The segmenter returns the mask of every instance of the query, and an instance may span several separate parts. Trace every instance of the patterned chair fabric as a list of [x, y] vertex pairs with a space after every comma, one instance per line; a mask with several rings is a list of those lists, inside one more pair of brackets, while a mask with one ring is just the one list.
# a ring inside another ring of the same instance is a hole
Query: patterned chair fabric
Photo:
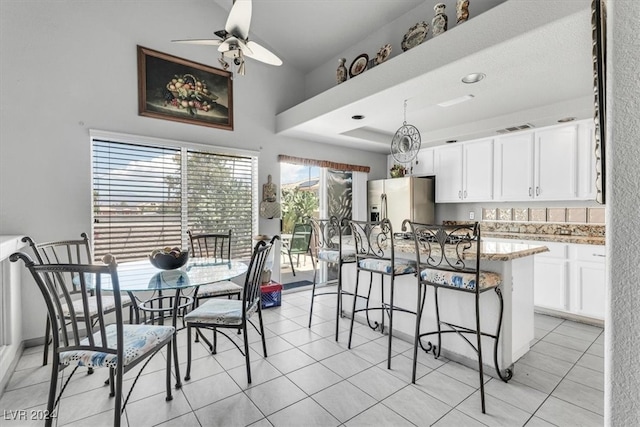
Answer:
[[365, 259], [361, 259], [358, 264], [360, 268], [377, 272], [388, 274], [400, 275], [409, 274], [416, 273], [415, 262], [404, 260], [400, 261], [396, 258], [394, 268], [392, 269], [391, 261], [389, 260], [372, 258], [367, 258]]
[[[420, 275], [422, 280], [439, 285], [470, 290], [476, 290], [476, 273], [465, 273], [457, 271], [447, 271], [428, 268], [421, 271]], [[493, 272], [481, 271], [479, 274], [480, 289], [485, 289], [497, 287], [501, 284], [502, 280], [500, 275]]]
[[[328, 249], [318, 250], [318, 259], [322, 261], [333, 263], [337, 263], [340, 258], [340, 253], [338, 250]], [[342, 261], [346, 263], [347, 262], [354, 262], [356, 258], [355, 251], [351, 250], [342, 250]]]
[[231, 281], [222, 281], [214, 283], [201, 286], [198, 288], [197, 297], [200, 298], [204, 298], [220, 296], [226, 296], [232, 294], [241, 294], [243, 287]]
[[[162, 346], [175, 333], [175, 328], [171, 326], [129, 325], [123, 325], [123, 333], [124, 357], [123, 366], [127, 366], [149, 352], [153, 351], [158, 347]], [[118, 362], [116, 354], [96, 351], [82, 350], [73, 350], [60, 352], [60, 364], [65, 365], [72, 365], [77, 364], [81, 366], [94, 367], [104, 367], [115, 368]], [[117, 329], [115, 325], [109, 325], [105, 328], [107, 341], [107, 347], [115, 349], [117, 342]], [[99, 331], [93, 334], [96, 346], [102, 346], [102, 341]], [[81, 346], [90, 346], [89, 338], [86, 338], [81, 341]]]
[[[194, 324], [198, 323], [207, 324], [215, 323], [221, 325], [242, 325], [242, 307], [243, 301], [239, 300], [219, 299], [214, 299], [208, 301], [189, 313], [185, 317], [185, 321]], [[257, 311], [258, 303], [254, 302], [246, 311], [247, 320]]]

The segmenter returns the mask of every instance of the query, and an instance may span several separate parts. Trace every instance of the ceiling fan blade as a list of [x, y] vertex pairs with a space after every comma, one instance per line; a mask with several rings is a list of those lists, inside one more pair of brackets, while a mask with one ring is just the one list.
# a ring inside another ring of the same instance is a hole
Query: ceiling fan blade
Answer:
[[252, 12], [252, 2], [249, 0], [235, 0], [226, 22], [225, 29], [226, 32], [238, 38], [246, 40], [248, 38]]
[[248, 41], [246, 45], [250, 50], [244, 50], [245, 55], [249, 57], [271, 65], [278, 66], [282, 65], [283, 61], [270, 51], [257, 43], [253, 41]]
[[216, 46], [221, 44], [223, 40], [211, 39], [187, 39], [183, 40], [172, 40], [172, 42], [189, 44], [204, 45], [211, 45]]

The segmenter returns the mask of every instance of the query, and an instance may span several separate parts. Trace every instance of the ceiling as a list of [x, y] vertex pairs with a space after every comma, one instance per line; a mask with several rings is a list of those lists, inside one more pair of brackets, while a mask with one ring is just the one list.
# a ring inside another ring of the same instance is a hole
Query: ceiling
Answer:
[[[593, 101], [589, 0], [546, 3], [544, 8], [528, 0], [508, 0], [458, 26], [452, 25], [456, 12], [449, 12], [449, 31], [391, 59], [383, 64], [277, 115], [277, 133], [288, 136], [378, 152], [389, 152], [391, 139], [404, 120], [403, 103], [407, 103], [406, 121], [419, 129], [424, 146], [440, 145], [449, 140], [466, 140], [493, 135], [500, 129], [526, 123], [539, 127], [557, 123], [558, 119], [571, 116], [580, 119], [591, 117]], [[252, 34], [289, 64], [306, 73], [339, 57], [345, 50], [344, 40], [362, 41], [386, 24], [423, 4], [424, 0], [260, 0], [253, 3]], [[478, 71], [485, 73], [487, 77], [476, 85], [465, 85], [460, 80], [465, 74]], [[447, 107], [437, 105], [465, 95], [474, 95], [468, 101]], [[222, 8], [230, 9], [232, 0], [215, 0]], [[359, 122], [350, 118], [356, 114], [365, 115]]]

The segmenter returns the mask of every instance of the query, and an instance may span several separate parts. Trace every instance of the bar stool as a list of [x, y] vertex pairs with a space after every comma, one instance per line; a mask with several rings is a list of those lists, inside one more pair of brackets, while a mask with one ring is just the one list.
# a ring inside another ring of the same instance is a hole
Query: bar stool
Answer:
[[[472, 347], [477, 355], [480, 387], [482, 413], [485, 413], [485, 402], [481, 337], [485, 336], [494, 339], [494, 360], [495, 368], [500, 379], [507, 383], [513, 376], [511, 367], [502, 372], [498, 364], [498, 349], [503, 313], [503, 300], [500, 286], [502, 279], [498, 273], [480, 270], [480, 248], [481, 237], [479, 224], [449, 226], [421, 224], [406, 220], [402, 223], [404, 231], [409, 223], [415, 243], [416, 262], [420, 267], [420, 272], [417, 276], [418, 284], [417, 310], [413, 360], [412, 383], [416, 382], [416, 368], [418, 345], [426, 352], [432, 352], [437, 359], [440, 355], [442, 334], [453, 333], [459, 336]], [[473, 296], [475, 315], [475, 327], [468, 327], [441, 320], [438, 300], [439, 290], [461, 292]], [[480, 294], [493, 289], [499, 299], [499, 314], [496, 332], [492, 334], [481, 330], [480, 319]], [[436, 331], [421, 332], [421, 322], [427, 286], [432, 286], [434, 291], [436, 322]], [[423, 347], [422, 338], [431, 335], [437, 335], [438, 341], [435, 345], [429, 341]], [[468, 338], [464, 334], [475, 336], [475, 344]], [[443, 325], [447, 330], [442, 330]]]
[[[385, 330], [384, 323], [386, 313], [389, 320], [388, 331], [388, 353], [387, 368], [391, 369], [391, 356], [393, 329], [393, 318], [394, 310], [415, 315], [416, 312], [403, 308], [394, 305], [395, 277], [410, 274], [416, 274], [415, 263], [411, 260], [399, 259], [395, 258], [394, 241], [394, 235], [391, 224], [387, 218], [379, 222], [355, 221], [349, 221], [356, 249], [356, 282], [354, 292], [352, 316], [350, 327], [348, 348], [351, 348], [352, 335], [355, 316], [357, 312], [365, 311], [368, 326], [375, 330], [379, 328], [383, 334]], [[373, 283], [373, 274], [380, 274], [381, 306], [370, 307], [370, 299]], [[361, 272], [368, 272], [370, 276], [369, 285], [367, 296], [358, 295], [360, 276]], [[369, 317], [369, 311], [381, 311], [381, 322], [374, 321], [372, 324]], [[389, 303], [385, 302], [384, 281], [385, 276], [389, 278]], [[365, 308], [356, 309], [358, 299], [366, 300]]]
[[[309, 219], [313, 232], [311, 244], [312, 246], [312, 255], [315, 260], [313, 284], [309, 317], [309, 329], [311, 326], [314, 302], [316, 296], [327, 295], [337, 295], [336, 320], [336, 327], [335, 340], [338, 341], [339, 331], [339, 318], [343, 315], [342, 302], [342, 297], [344, 294], [353, 295], [352, 293], [344, 291], [342, 287], [342, 269], [343, 265], [355, 262], [355, 250], [351, 249], [345, 249], [343, 246], [343, 235], [351, 231], [345, 220], [338, 220], [336, 216], [332, 216], [328, 219]], [[330, 265], [337, 265], [337, 279], [331, 279], [319, 284], [317, 283], [319, 266], [321, 262]], [[329, 291], [324, 289], [325, 286], [334, 284], [338, 284], [336, 291]], [[316, 290], [317, 285], [321, 285], [320, 291]]]

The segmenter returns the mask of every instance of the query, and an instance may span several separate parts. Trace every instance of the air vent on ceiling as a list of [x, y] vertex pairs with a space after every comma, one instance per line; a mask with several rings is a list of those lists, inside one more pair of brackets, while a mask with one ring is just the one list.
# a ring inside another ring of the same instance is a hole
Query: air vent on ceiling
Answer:
[[516, 126], [513, 126], [502, 129], [495, 131], [499, 134], [501, 134], [519, 131], [533, 128], [534, 127], [532, 124], [526, 123], [525, 124]]

